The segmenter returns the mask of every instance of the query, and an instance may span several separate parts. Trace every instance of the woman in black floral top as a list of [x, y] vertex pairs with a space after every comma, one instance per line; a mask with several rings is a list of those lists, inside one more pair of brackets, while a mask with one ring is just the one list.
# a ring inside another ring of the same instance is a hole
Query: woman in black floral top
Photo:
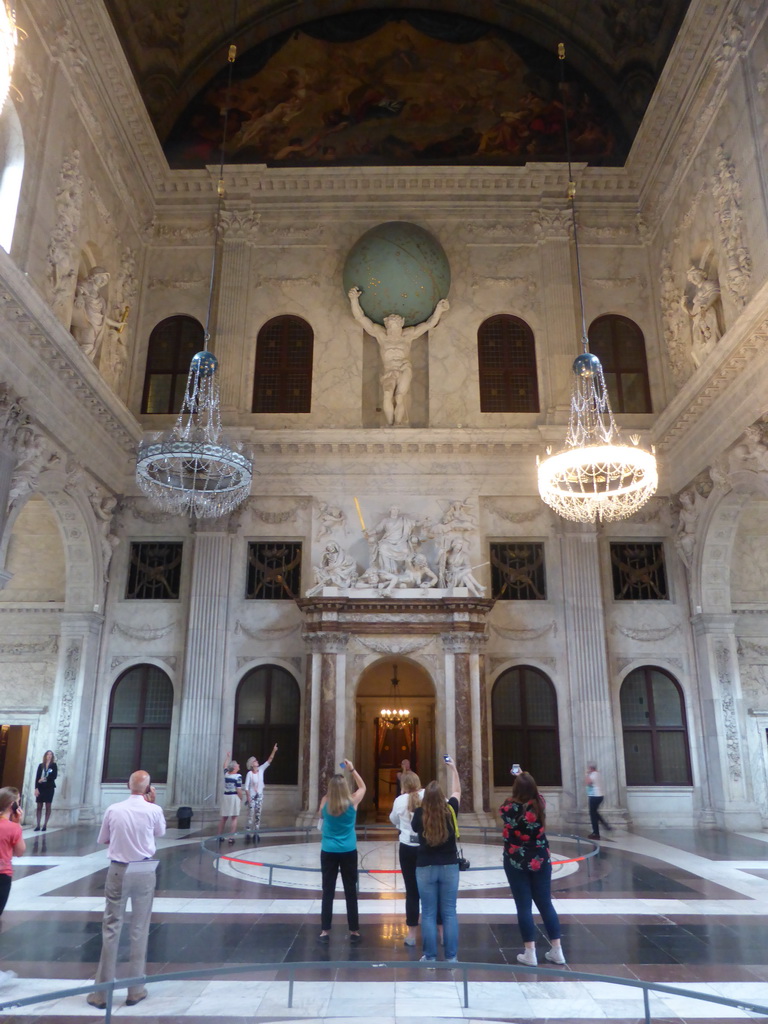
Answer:
[[503, 830], [504, 847], [503, 864], [516, 905], [518, 922], [524, 944], [524, 953], [517, 955], [518, 962], [536, 967], [535, 929], [532, 912], [532, 902], [537, 906], [552, 947], [544, 954], [551, 963], [566, 964], [561, 945], [561, 935], [559, 919], [551, 901], [551, 882], [552, 868], [548, 842], [545, 832], [545, 803], [531, 774], [522, 772], [516, 776], [511, 795], [499, 810], [505, 826]]

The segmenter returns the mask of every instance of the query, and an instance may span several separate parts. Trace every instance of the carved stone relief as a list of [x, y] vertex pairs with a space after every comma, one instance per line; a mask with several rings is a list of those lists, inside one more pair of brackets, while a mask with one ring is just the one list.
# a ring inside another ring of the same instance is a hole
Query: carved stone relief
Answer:
[[734, 164], [722, 145], [717, 148], [717, 164], [712, 179], [712, 191], [717, 207], [720, 243], [725, 258], [723, 284], [739, 308], [745, 306], [749, 292], [752, 268], [752, 259], [746, 244], [743, 211], [743, 185], [736, 172]]
[[69, 749], [73, 715], [82, 651], [82, 642], [78, 640], [71, 640], [68, 645], [65, 654], [62, 691], [57, 728], [56, 751], [59, 769], [63, 772], [66, 767]]
[[52, 308], [59, 319], [69, 321], [69, 306], [76, 283], [77, 262], [75, 256], [75, 244], [79, 226], [85, 191], [84, 180], [80, 168], [80, 153], [76, 149], [62, 162], [56, 194], [57, 220], [49, 241], [47, 253], [48, 272]]
[[743, 774], [732, 676], [731, 674], [729, 645], [725, 642], [716, 640], [714, 646], [715, 662], [721, 697], [720, 701], [724, 728], [729, 777], [734, 781], [739, 783]]

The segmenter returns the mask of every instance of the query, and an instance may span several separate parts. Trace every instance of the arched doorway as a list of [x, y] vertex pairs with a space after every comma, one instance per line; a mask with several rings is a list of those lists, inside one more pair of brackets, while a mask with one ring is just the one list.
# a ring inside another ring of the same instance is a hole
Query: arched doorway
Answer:
[[[359, 679], [356, 701], [356, 764], [368, 787], [364, 807], [379, 820], [386, 820], [397, 792], [397, 775], [402, 760], [407, 758], [424, 783], [436, 776], [435, 721], [435, 687], [427, 671], [416, 663], [400, 656], [381, 659], [367, 668]], [[381, 709], [395, 706], [410, 711], [407, 722], [393, 726], [382, 719]]]

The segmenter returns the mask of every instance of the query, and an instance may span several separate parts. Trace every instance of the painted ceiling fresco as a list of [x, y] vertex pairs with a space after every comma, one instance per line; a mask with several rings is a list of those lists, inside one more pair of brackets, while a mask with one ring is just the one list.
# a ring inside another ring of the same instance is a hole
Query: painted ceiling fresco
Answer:
[[477, 20], [432, 12], [375, 12], [362, 18], [348, 14], [325, 19], [273, 38], [237, 59], [231, 90], [227, 87], [226, 68], [188, 107], [166, 140], [165, 151], [172, 168], [198, 167], [219, 162], [224, 110], [228, 109], [226, 159], [228, 163], [265, 163], [272, 166], [480, 164], [520, 165], [531, 161], [564, 160], [564, 107], [568, 112], [573, 160], [598, 165], [623, 165], [629, 143], [619, 119], [568, 67], [566, 83], [560, 85], [561, 61], [529, 41]]

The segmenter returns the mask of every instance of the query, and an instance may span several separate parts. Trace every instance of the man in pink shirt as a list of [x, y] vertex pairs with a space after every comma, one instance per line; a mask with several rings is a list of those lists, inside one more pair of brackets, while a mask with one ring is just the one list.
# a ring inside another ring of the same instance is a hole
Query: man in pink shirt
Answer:
[[[156, 849], [155, 838], [165, 834], [166, 829], [163, 811], [156, 803], [156, 795], [147, 772], [140, 769], [131, 775], [128, 784], [131, 795], [125, 800], [107, 807], [98, 838], [99, 843], [107, 844], [110, 863], [105, 887], [106, 903], [102, 926], [102, 951], [95, 981], [99, 983], [114, 980], [118, 948], [127, 899], [131, 898], [130, 961], [129, 977], [143, 977], [145, 973], [149, 926], [156, 879], [155, 872], [158, 863], [153, 859]], [[147, 989], [141, 987], [129, 987], [126, 1005], [133, 1006], [147, 997]], [[107, 1008], [104, 991], [96, 991], [87, 996], [88, 1003], [101, 1009]]]

